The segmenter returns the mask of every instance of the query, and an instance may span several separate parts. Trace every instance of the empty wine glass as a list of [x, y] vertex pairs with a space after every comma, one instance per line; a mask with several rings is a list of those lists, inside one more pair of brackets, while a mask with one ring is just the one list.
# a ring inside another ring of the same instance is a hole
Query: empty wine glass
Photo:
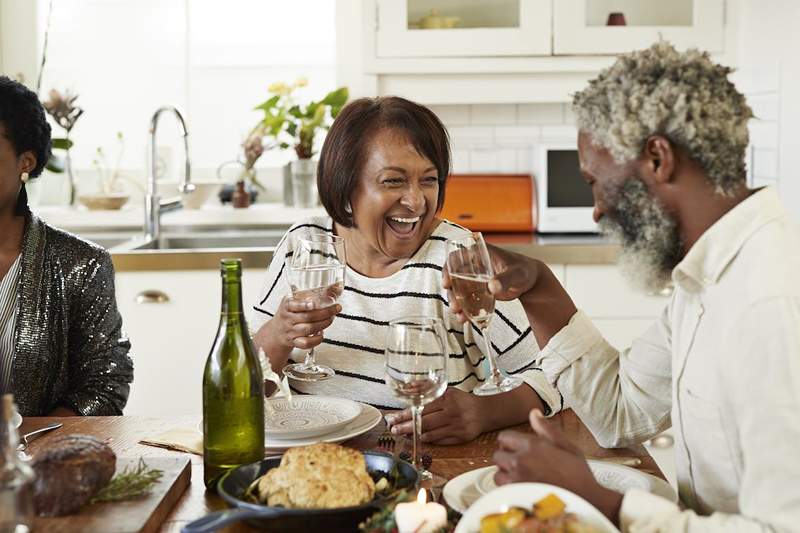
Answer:
[[510, 391], [523, 383], [523, 379], [513, 376], [509, 376], [498, 368], [490, 337], [488, 326], [494, 314], [495, 298], [488, 288], [488, 283], [495, 276], [489, 253], [481, 233], [473, 233], [462, 238], [447, 241], [447, 265], [452, 287], [452, 291], [466, 316], [481, 332], [485, 345], [485, 353], [490, 369], [490, 373], [485, 382], [471, 391], [477, 395], [491, 395]]
[[[345, 243], [343, 238], [332, 234], [315, 234], [308, 237], [294, 239], [293, 254], [287, 264], [290, 287], [293, 299], [313, 303], [315, 309], [327, 307], [335, 304], [343, 291], [346, 265]], [[289, 378], [301, 381], [314, 382], [330, 379], [336, 372], [330, 367], [316, 363], [313, 348], [308, 351], [304, 362], [286, 365], [283, 371]]]
[[410, 406], [413, 424], [412, 461], [420, 476], [420, 480], [433, 484], [443, 480], [424, 469], [419, 457], [419, 440], [421, 432], [421, 417], [424, 406], [442, 395], [447, 387], [446, 358], [447, 351], [446, 333], [441, 319], [433, 317], [404, 317], [390, 322], [387, 337], [385, 352], [385, 380], [395, 397]]

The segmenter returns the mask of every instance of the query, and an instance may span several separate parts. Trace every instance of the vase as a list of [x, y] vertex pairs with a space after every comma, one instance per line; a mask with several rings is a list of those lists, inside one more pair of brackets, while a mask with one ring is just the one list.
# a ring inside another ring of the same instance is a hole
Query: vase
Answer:
[[300, 208], [309, 208], [316, 207], [319, 203], [316, 181], [316, 172], [317, 164], [316, 160], [310, 159], [299, 159], [291, 162], [292, 193], [293, 205]]
[[64, 194], [67, 205], [71, 207], [75, 206], [76, 202], [76, 181], [72, 166], [70, 150], [67, 148], [65, 155], [65, 169], [66, 177], [65, 190]]

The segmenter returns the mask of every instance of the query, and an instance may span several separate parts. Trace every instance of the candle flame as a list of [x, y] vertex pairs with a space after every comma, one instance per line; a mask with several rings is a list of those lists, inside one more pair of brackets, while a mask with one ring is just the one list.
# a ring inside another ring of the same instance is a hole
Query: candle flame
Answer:
[[417, 502], [421, 504], [425, 504], [427, 500], [426, 492], [425, 489], [420, 489], [418, 493], [417, 500]]

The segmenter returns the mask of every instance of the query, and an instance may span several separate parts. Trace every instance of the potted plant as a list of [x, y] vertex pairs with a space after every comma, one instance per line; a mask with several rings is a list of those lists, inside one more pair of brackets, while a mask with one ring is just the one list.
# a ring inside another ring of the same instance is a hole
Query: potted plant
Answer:
[[317, 133], [328, 128], [348, 99], [349, 93], [345, 86], [330, 92], [318, 101], [311, 101], [304, 105], [299, 104], [293, 94], [296, 89], [307, 86], [306, 78], [300, 78], [290, 85], [282, 82], [273, 83], [268, 88], [270, 97], [254, 109], [263, 111], [263, 117], [253, 129], [244, 144], [246, 164], [260, 156], [260, 151], [252, 148], [257, 145], [261, 148], [263, 137], [273, 138], [274, 143], [271, 147], [293, 148], [297, 157], [291, 164], [294, 205], [301, 207], [312, 207], [317, 204], [316, 181], [316, 162], [313, 158], [315, 153], [314, 146]]
[[137, 183], [122, 175], [120, 171], [120, 165], [124, 150], [124, 138], [122, 132], [117, 132], [116, 136], [118, 148], [112, 167], [102, 147], [97, 148], [92, 164], [97, 172], [98, 180], [98, 192], [94, 194], [80, 194], [77, 199], [90, 210], [99, 209], [109, 210], [120, 209], [129, 199], [129, 195], [123, 190], [122, 181], [126, 179], [141, 189]]
[[63, 94], [56, 89], [52, 89], [49, 93], [49, 98], [42, 103], [46, 111], [60, 127], [64, 129], [65, 137], [53, 137], [52, 142], [52, 149], [65, 151], [64, 160], [54, 154], [47, 163], [48, 170], [58, 173], [66, 171], [68, 190], [68, 205], [74, 206], [76, 197], [76, 182], [71, 161], [70, 150], [73, 145], [70, 135], [77, 121], [83, 113], [83, 109], [74, 104], [78, 97], [67, 89]]

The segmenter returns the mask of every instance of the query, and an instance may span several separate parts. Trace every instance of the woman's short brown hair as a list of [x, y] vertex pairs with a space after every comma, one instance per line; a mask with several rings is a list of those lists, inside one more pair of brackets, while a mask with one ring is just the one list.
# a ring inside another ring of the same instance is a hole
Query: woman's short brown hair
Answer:
[[400, 97], [359, 98], [345, 106], [333, 123], [327, 135], [320, 154], [317, 175], [319, 193], [323, 206], [335, 222], [345, 227], [353, 227], [353, 213], [347, 210], [351, 197], [357, 186], [366, 158], [366, 152], [370, 144], [369, 140], [378, 130], [393, 129], [404, 131], [418, 153], [431, 161], [437, 170], [439, 185], [437, 211], [441, 209], [444, 201], [446, 180], [450, 170], [450, 148], [447, 130], [437, 116], [428, 108]]

